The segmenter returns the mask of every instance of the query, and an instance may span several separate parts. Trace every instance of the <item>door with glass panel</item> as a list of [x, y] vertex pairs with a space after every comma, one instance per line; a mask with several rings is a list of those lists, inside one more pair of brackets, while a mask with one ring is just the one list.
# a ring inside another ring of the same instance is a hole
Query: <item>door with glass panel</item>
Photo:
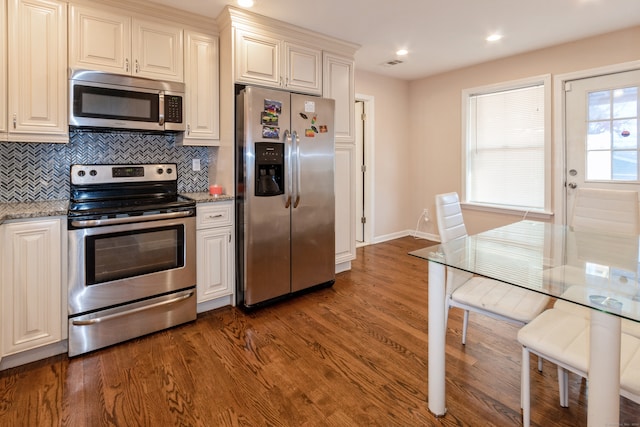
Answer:
[[640, 191], [639, 146], [640, 70], [630, 71], [576, 80], [567, 82], [565, 88], [566, 104], [566, 164], [565, 189], [567, 224], [571, 218], [576, 188], [602, 188]]

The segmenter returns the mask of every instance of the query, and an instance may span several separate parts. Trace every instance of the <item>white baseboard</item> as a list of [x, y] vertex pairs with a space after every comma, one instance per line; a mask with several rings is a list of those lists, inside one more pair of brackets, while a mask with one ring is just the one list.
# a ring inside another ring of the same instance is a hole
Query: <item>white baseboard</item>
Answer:
[[197, 304], [197, 313], [201, 313], [219, 308], [230, 305], [235, 306], [235, 300], [233, 295], [226, 296], [207, 301], [203, 302]]
[[43, 359], [68, 352], [68, 341], [64, 340], [59, 342], [40, 347], [4, 357], [2, 359], [0, 363], [0, 371], [3, 370], [34, 362]]
[[335, 273], [337, 274], [346, 271], [351, 270], [351, 261], [346, 261], [348, 262], [343, 262], [335, 265]]
[[440, 236], [435, 234], [422, 232], [417, 232], [414, 230], [406, 230], [398, 232], [389, 234], [375, 237], [373, 243], [380, 243], [395, 239], [409, 236], [413, 237], [427, 240], [435, 242], [440, 242]]

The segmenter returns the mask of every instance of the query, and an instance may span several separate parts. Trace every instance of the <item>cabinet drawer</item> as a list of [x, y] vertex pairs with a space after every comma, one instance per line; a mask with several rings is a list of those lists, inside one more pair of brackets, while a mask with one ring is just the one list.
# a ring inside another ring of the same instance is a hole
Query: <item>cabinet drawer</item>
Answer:
[[215, 203], [209, 205], [197, 206], [197, 215], [196, 219], [197, 223], [197, 229], [211, 228], [212, 227], [228, 226], [232, 225], [232, 203], [221, 204]]

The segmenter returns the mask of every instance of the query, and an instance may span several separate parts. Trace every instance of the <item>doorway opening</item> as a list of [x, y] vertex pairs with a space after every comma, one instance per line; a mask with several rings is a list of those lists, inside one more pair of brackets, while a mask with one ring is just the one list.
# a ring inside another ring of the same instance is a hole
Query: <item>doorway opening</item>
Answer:
[[355, 109], [356, 163], [355, 167], [356, 173], [356, 208], [355, 213], [356, 247], [364, 246], [372, 243], [372, 233], [374, 221], [372, 208], [373, 204], [374, 184], [373, 176], [374, 142], [374, 97], [366, 95], [356, 94]]

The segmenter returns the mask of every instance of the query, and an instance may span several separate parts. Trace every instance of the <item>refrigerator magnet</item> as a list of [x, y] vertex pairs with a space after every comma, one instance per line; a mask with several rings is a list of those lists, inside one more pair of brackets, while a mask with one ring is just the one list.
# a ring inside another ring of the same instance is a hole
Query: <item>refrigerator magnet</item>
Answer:
[[307, 113], [315, 113], [315, 101], [305, 101], [304, 104], [304, 111]]
[[279, 115], [281, 112], [282, 104], [280, 101], [276, 101], [267, 99], [264, 99], [264, 111], [273, 115]]
[[278, 122], [279, 116], [266, 111], [261, 113], [261, 123], [262, 125], [273, 126], [278, 126]]
[[280, 131], [279, 127], [269, 126], [263, 126], [262, 129], [262, 137], [265, 138], [275, 139], [279, 139], [279, 131]]
[[313, 129], [306, 129], [305, 132], [305, 136], [308, 137], [314, 137], [315, 135], [315, 131], [314, 133]]
[[319, 133], [327, 133], [328, 131], [327, 126], [325, 125], [319, 125]]

